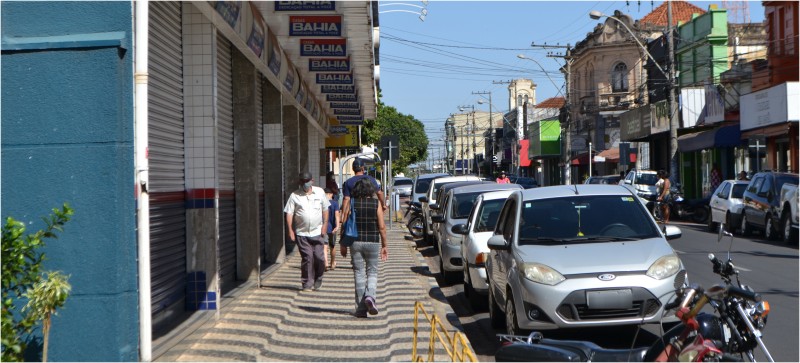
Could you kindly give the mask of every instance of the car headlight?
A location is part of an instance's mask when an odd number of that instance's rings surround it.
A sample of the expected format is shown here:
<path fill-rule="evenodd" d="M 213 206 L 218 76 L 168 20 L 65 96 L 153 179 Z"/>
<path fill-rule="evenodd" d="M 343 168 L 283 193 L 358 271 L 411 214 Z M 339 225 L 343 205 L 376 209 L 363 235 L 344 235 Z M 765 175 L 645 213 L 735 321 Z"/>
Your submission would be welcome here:
<path fill-rule="evenodd" d="M 523 263 L 521 266 L 521 272 L 526 279 L 539 283 L 549 285 L 556 285 L 567 279 L 557 271 L 545 265 L 536 263 Z"/>
<path fill-rule="evenodd" d="M 650 266 L 646 274 L 648 276 L 655 279 L 660 280 L 664 279 L 673 275 L 680 271 L 681 264 L 679 259 L 677 255 L 671 254 L 672 255 L 667 255 L 660 258 L 654 263 Z"/>

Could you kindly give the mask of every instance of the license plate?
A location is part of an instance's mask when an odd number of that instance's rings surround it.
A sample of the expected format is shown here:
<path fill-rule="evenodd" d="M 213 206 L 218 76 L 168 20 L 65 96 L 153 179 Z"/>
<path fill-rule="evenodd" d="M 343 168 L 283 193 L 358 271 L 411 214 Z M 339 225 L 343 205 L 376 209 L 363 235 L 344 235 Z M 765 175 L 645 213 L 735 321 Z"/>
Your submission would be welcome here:
<path fill-rule="evenodd" d="M 632 291 L 629 289 L 619 289 L 617 290 L 587 291 L 586 294 L 586 302 L 589 309 L 630 309 L 632 306 Z"/>

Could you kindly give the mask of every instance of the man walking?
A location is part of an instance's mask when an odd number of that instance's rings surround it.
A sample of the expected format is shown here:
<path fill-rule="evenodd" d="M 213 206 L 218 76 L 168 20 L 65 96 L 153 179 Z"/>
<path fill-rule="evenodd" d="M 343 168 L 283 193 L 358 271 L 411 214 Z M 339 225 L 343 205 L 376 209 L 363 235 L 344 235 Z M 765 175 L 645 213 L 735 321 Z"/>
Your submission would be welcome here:
<path fill-rule="evenodd" d="M 384 211 L 387 209 L 387 205 L 386 205 L 383 192 L 374 178 L 366 174 L 366 168 L 363 160 L 356 157 L 352 164 L 352 169 L 354 173 L 354 176 L 349 178 L 344 184 L 342 189 L 343 195 L 341 210 L 342 216 L 349 215 L 350 211 L 350 202 L 351 192 L 354 188 L 357 182 L 362 179 L 367 178 L 371 180 L 376 191 L 377 198 Z"/>
<path fill-rule="evenodd" d="M 328 209 L 330 205 L 323 189 L 313 186 L 313 178 L 309 172 L 301 172 L 298 179 L 299 188 L 291 194 L 284 209 L 290 239 L 296 242 L 301 256 L 301 282 L 303 291 L 319 289 L 322 283 L 322 278 L 325 270 L 324 245 L 328 243 L 326 235 L 329 214 Z"/>

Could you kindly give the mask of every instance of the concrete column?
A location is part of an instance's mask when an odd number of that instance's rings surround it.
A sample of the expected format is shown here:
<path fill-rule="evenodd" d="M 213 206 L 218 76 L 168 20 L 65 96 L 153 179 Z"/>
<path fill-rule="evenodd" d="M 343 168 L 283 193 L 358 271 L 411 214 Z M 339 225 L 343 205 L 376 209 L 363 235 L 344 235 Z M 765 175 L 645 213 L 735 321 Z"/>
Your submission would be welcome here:
<path fill-rule="evenodd" d="M 261 263 L 269 264 L 283 261 L 285 254 L 284 242 L 286 233 L 285 219 L 282 211 L 287 199 L 285 179 L 283 125 L 283 115 L 282 96 L 280 90 L 266 80 L 263 84 L 263 101 L 264 145 L 263 155 L 264 169 L 265 216 L 267 228 L 266 241 L 266 260 Z"/>
<path fill-rule="evenodd" d="M 300 137 L 301 131 L 300 112 L 293 106 L 283 106 L 283 123 L 284 171 L 284 184 L 287 188 L 284 192 L 284 202 L 288 197 L 297 187 L 298 175 L 301 169 L 301 161 L 305 152 L 302 150 L 307 148 L 306 144 L 300 144 Z M 295 249 L 295 244 L 288 237 L 288 232 L 284 237 L 287 253 L 291 253 Z"/>
<path fill-rule="evenodd" d="M 309 131 L 316 132 L 315 129 L 309 130 L 310 126 L 307 120 L 298 112 L 298 157 L 298 167 L 297 172 L 306 171 L 316 176 L 317 170 L 311 170 L 309 152 L 310 148 Z"/>
<path fill-rule="evenodd" d="M 237 244 L 237 275 L 240 280 L 249 280 L 257 277 L 260 239 L 259 207 L 258 178 L 258 152 L 258 126 L 256 122 L 256 107 L 260 104 L 260 100 L 256 100 L 256 82 L 260 82 L 260 75 L 246 57 L 237 50 L 232 50 L 233 86 L 234 155 Z"/>

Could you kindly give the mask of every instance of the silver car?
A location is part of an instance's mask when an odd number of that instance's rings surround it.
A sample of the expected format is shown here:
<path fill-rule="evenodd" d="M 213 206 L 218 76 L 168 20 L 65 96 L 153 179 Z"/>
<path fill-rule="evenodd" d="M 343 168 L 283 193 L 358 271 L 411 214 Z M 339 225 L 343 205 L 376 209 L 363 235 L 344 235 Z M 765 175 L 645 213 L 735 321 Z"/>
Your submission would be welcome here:
<path fill-rule="evenodd" d="M 400 196 L 407 197 L 411 196 L 412 193 L 413 181 L 412 179 L 404 177 L 395 177 L 393 182 L 392 193 Z"/>
<path fill-rule="evenodd" d="M 424 236 L 427 242 L 431 243 L 435 241 L 435 236 L 433 228 L 433 223 L 431 219 L 432 215 L 430 204 L 436 204 L 436 199 L 442 186 L 451 183 L 465 181 L 481 181 L 479 177 L 471 175 L 462 175 L 460 176 L 446 176 L 432 179 L 424 199 L 419 199 L 422 203 L 422 210 L 424 219 L 425 231 Z"/>
<path fill-rule="evenodd" d="M 711 214 L 708 227 L 712 231 L 717 231 L 717 226 L 721 223 L 725 223 L 729 228 L 734 229 L 740 225 L 743 209 L 743 203 L 742 198 L 749 181 L 729 180 L 724 180 L 717 188 L 711 196 L 709 203 Z"/>
<path fill-rule="evenodd" d="M 664 234 L 633 193 L 622 186 L 581 184 L 569 186 L 555 186 L 518 191 L 511 194 L 501 210 L 493 236 L 486 242 L 491 251 L 486 263 L 489 283 L 489 313 L 492 324 L 497 327 L 505 326 L 508 334 L 519 334 L 521 330 L 535 329 L 539 330 L 596 326 L 626 325 L 675 321 L 674 316 L 663 308 L 675 295 L 675 288 L 685 285 L 686 275 L 682 261 L 666 240 L 681 237 L 681 230 L 674 226 L 666 226 Z"/>
<path fill-rule="evenodd" d="M 458 224 L 452 227 L 453 233 L 464 235 L 461 249 L 464 292 L 473 308 L 477 309 L 485 307 L 488 287 L 485 262 L 489 252 L 487 241 L 493 233 L 500 210 L 508 197 L 514 190 L 504 190 L 482 193 L 476 200 L 466 224 Z"/>
<path fill-rule="evenodd" d="M 462 271 L 461 243 L 464 235 L 452 232 L 453 226 L 465 223 L 472 210 L 475 201 L 482 193 L 501 190 L 521 190 L 521 186 L 517 184 L 499 184 L 477 180 L 471 185 L 458 186 L 447 191 L 438 207 L 439 213 L 433 217 L 434 226 L 436 226 L 437 245 L 440 257 L 440 270 L 446 282 L 452 281 L 459 276 L 455 271 Z"/>

